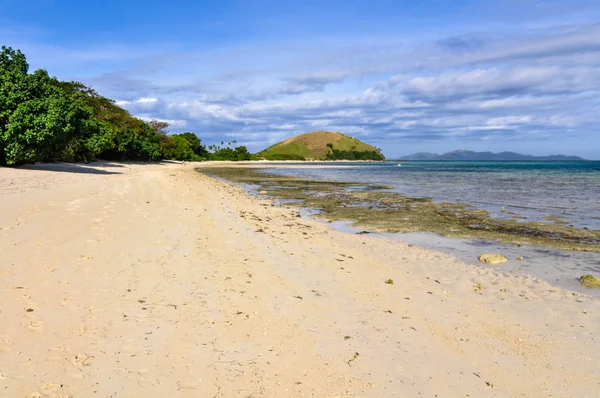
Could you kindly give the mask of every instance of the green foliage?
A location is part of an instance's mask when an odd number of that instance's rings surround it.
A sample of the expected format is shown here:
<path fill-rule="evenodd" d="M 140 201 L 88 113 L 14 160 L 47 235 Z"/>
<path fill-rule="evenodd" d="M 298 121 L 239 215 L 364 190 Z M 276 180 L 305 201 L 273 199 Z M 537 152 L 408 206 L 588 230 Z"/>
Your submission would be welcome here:
<path fill-rule="evenodd" d="M 99 131 L 98 123 L 94 118 L 93 113 L 84 103 L 75 98 L 72 98 L 57 87 L 55 78 L 51 78 L 43 69 L 28 75 L 28 66 L 24 54 L 3 46 L 0 55 L 0 164 L 15 165 L 40 161 L 67 160 L 85 160 L 91 155 L 85 144 L 87 139 Z"/>
<path fill-rule="evenodd" d="M 110 99 L 101 96 L 94 90 L 79 82 L 65 82 L 49 76 L 45 70 L 38 70 L 31 73 L 25 56 L 21 51 L 3 47 L 0 53 L 0 165 L 17 165 L 42 161 L 87 161 L 95 159 L 155 161 L 164 158 L 178 160 L 249 160 L 254 158 L 243 145 L 231 149 L 232 140 L 226 147 L 212 146 L 210 153 L 196 135 L 190 132 L 168 135 L 168 123 L 156 120 L 146 122 L 133 116 Z"/>
<path fill-rule="evenodd" d="M 210 154 L 204 145 L 202 145 L 201 141 L 194 133 L 188 132 L 185 132 L 178 135 L 186 140 L 190 145 L 191 149 L 198 160 L 205 160 L 209 158 Z"/>
<path fill-rule="evenodd" d="M 233 161 L 244 161 L 251 160 L 251 155 L 248 150 L 245 146 L 239 146 L 235 148 L 224 147 L 222 148 L 217 147 L 217 149 L 210 156 L 210 160 Z"/>
<path fill-rule="evenodd" d="M 21 103 L 10 116 L 8 123 L 3 133 L 3 138 L 6 161 L 8 165 L 40 161 L 71 160 L 71 161 L 86 160 L 91 153 L 86 146 L 86 139 L 98 132 L 98 125 L 89 109 L 79 102 L 59 93 L 54 93 L 44 98 L 37 98 Z"/>
<path fill-rule="evenodd" d="M 201 144 L 201 141 L 195 134 L 188 132 L 180 134 L 176 134 L 168 136 L 164 135 L 160 137 L 164 159 L 187 161 L 198 161 L 207 160 L 210 156 L 210 155 L 205 146 Z"/>
<path fill-rule="evenodd" d="M 326 155 L 326 159 L 331 160 L 366 160 L 381 161 L 386 159 L 380 152 L 376 151 L 360 151 L 352 150 L 350 151 L 333 149 Z"/>
<path fill-rule="evenodd" d="M 255 156 L 251 154 L 245 146 L 238 146 L 234 148 L 230 148 L 232 144 L 236 144 L 236 141 L 227 142 L 227 146 L 211 145 L 208 148 L 207 156 L 208 160 L 221 161 L 239 161 L 256 160 Z M 221 145 L 225 144 L 222 140 Z"/>
<path fill-rule="evenodd" d="M 97 158 L 113 160 L 161 160 L 160 134 L 164 132 L 168 124 L 159 122 L 149 124 L 133 116 L 110 100 L 97 94 L 94 90 L 78 82 L 63 82 L 51 77 L 42 69 L 30 74 L 24 53 L 3 46 L 0 55 L 0 165 L 16 165 L 41 161 L 87 161 Z"/>
<path fill-rule="evenodd" d="M 11 72 L 17 74 L 28 74 L 29 66 L 27 62 L 24 54 L 19 50 L 14 50 L 5 46 L 2 46 L 2 52 L 0 52 L 0 66 L 4 72 Z"/>
<path fill-rule="evenodd" d="M 189 142 L 185 138 L 178 136 L 165 137 L 165 140 L 161 142 L 163 153 L 164 159 L 181 160 L 192 160 L 195 155 L 193 151 Z"/>
<path fill-rule="evenodd" d="M 167 123 L 156 121 L 145 122 L 132 116 L 128 111 L 116 105 L 114 101 L 99 95 L 92 89 L 78 82 L 56 82 L 57 86 L 72 97 L 79 99 L 92 109 L 97 120 L 100 125 L 100 131 L 98 135 L 92 137 L 88 144 L 90 150 L 97 158 L 109 160 L 130 160 L 153 161 L 162 159 L 162 153 L 160 137 L 164 130 L 168 127 Z"/>

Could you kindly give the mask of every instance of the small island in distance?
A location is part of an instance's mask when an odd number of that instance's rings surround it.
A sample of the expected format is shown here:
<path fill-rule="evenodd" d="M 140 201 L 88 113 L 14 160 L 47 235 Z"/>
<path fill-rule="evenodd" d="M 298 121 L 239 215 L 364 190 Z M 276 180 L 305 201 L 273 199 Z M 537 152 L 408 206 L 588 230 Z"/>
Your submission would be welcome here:
<path fill-rule="evenodd" d="M 372 160 L 379 161 L 386 160 L 380 149 L 365 143 L 353 137 L 336 132 L 322 131 L 315 131 L 294 136 L 271 146 L 255 154 L 257 159 L 272 160 Z"/>
<path fill-rule="evenodd" d="M 489 152 L 479 152 L 464 150 L 457 150 L 440 155 L 433 153 L 421 152 L 401 157 L 397 160 L 412 161 L 585 161 L 588 160 L 577 156 L 559 155 L 538 156 L 526 155 L 513 152 L 501 152 L 497 153 Z"/>

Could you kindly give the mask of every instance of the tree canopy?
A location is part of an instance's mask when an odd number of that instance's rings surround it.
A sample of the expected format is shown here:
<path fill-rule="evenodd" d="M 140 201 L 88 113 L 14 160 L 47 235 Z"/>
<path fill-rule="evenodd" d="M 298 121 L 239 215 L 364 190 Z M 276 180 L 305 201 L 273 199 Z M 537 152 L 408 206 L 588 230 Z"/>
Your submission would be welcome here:
<path fill-rule="evenodd" d="M 385 158 L 380 151 L 357 151 L 354 147 L 349 150 L 341 150 L 335 149 L 332 143 L 325 144 L 330 151 L 326 154 L 326 159 L 331 160 L 369 160 L 380 161 L 385 160 Z"/>
<path fill-rule="evenodd" d="M 133 116 L 126 110 L 120 107 L 111 99 L 99 95 L 96 91 L 80 82 L 65 82 L 52 77 L 44 70 L 37 70 L 31 73 L 25 55 L 19 50 L 3 46 L 0 53 L 0 165 L 15 166 L 26 163 L 62 161 L 77 162 L 97 159 L 155 161 L 163 159 L 186 160 L 248 160 L 251 156 L 246 147 L 240 146 L 233 149 L 226 147 L 215 147 L 209 152 L 193 132 L 168 135 L 168 123 L 156 120 L 145 121 Z"/>
<path fill-rule="evenodd" d="M 92 89 L 78 82 L 62 82 L 51 76 L 44 69 L 30 73 L 24 53 L 3 46 L 0 55 L 0 164 L 15 165 L 40 161 L 87 161 L 96 158 L 126 160 L 158 160 L 163 157 L 159 139 L 150 126 L 143 121 L 134 117 L 111 100 L 99 95 Z"/>

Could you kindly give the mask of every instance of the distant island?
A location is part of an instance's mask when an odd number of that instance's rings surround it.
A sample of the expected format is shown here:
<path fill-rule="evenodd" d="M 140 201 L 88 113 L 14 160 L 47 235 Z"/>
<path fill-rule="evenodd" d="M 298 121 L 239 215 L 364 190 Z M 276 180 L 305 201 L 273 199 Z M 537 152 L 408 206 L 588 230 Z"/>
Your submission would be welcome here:
<path fill-rule="evenodd" d="M 255 154 L 256 159 L 275 160 L 374 160 L 379 161 L 386 160 L 380 149 L 365 143 L 353 137 L 336 132 L 322 131 L 316 131 L 314 132 L 306 133 L 295 136 L 273 145 Z"/>
<path fill-rule="evenodd" d="M 587 160 L 577 156 L 558 155 L 540 156 L 525 155 L 513 152 L 501 152 L 497 153 L 489 152 L 479 152 L 464 150 L 457 150 L 440 155 L 433 153 L 421 152 L 405 156 L 399 158 L 399 160 L 428 161 L 441 161 L 445 160 L 458 161 L 584 161 Z"/>

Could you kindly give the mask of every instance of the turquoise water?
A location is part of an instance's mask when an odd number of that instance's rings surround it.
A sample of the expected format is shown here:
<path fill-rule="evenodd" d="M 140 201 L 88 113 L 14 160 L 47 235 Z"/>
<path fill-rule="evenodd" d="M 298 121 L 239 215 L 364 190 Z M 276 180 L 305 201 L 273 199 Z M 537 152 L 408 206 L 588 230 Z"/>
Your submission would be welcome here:
<path fill-rule="evenodd" d="M 476 208 L 490 211 L 495 218 L 515 218 L 524 222 L 531 221 L 550 222 L 547 217 L 558 217 L 567 224 L 583 228 L 600 229 L 600 161 L 596 162 L 412 162 L 355 163 L 309 163 L 314 166 L 325 165 L 329 168 L 307 167 L 307 163 L 301 163 L 302 168 L 269 169 L 268 172 L 310 178 L 390 185 L 393 190 L 409 196 L 429 197 L 438 202 L 466 203 Z"/>

